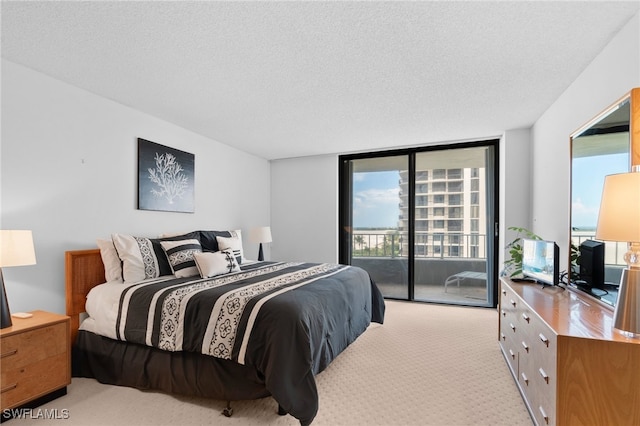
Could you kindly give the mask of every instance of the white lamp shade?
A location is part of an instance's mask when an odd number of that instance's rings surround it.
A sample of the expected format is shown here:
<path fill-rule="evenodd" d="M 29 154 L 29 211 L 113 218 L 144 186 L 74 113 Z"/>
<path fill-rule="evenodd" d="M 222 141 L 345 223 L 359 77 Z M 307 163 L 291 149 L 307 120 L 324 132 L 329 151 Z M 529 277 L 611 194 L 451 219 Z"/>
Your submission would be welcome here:
<path fill-rule="evenodd" d="M 255 243 L 267 243 L 272 242 L 272 239 L 270 227 L 266 226 L 267 227 L 259 227 L 251 229 L 249 236 L 250 240 Z"/>
<path fill-rule="evenodd" d="M 632 172 L 610 175 L 606 176 L 604 184 L 598 220 L 595 238 L 601 240 L 624 242 L 640 242 L 640 172 Z"/>
<path fill-rule="evenodd" d="M 36 264 L 36 259 L 32 235 L 32 231 L 28 230 L 0 230 L 0 267 L 6 267 L 30 265 Z"/>

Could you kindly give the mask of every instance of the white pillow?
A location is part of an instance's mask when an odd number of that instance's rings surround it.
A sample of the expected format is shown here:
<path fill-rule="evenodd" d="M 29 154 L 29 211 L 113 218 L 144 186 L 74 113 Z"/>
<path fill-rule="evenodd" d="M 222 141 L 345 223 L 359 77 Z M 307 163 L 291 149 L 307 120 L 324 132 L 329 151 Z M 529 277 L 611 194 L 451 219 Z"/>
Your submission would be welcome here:
<path fill-rule="evenodd" d="M 190 240 L 172 241 L 161 241 L 160 243 L 166 254 L 170 265 L 175 276 L 178 277 L 185 277 L 196 276 L 199 272 L 194 259 L 194 254 L 203 252 L 199 241 L 195 239 L 188 239 Z"/>
<path fill-rule="evenodd" d="M 234 255 L 229 249 L 228 251 L 208 252 L 194 253 L 194 259 L 201 277 L 204 278 L 208 278 L 223 274 L 240 271 L 240 268 Z"/>
<path fill-rule="evenodd" d="M 125 282 L 137 282 L 146 279 L 158 277 L 171 274 L 171 269 L 161 246 L 156 242 L 157 252 L 154 247 L 154 241 L 148 238 L 121 234 L 112 234 L 112 240 L 122 263 L 122 276 Z"/>
<path fill-rule="evenodd" d="M 108 282 L 123 282 L 122 273 L 122 264 L 112 240 L 101 239 L 97 239 L 96 242 L 99 249 L 105 270 L 105 280 Z"/>
<path fill-rule="evenodd" d="M 235 230 L 233 231 L 229 231 L 232 237 L 227 237 L 215 236 L 220 250 L 221 251 L 228 249 L 232 250 L 239 265 L 244 261 L 244 255 L 243 251 L 241 231 L 239 230 Z"/>

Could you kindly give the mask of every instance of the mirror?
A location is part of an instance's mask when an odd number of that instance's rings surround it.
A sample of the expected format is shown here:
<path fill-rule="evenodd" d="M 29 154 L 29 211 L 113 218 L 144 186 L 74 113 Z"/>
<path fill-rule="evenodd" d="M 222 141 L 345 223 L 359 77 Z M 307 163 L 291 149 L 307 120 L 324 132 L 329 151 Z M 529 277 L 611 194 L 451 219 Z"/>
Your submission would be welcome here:
<path fill-rule="evenodd" d="M 626 266 L 623 256 L 627 249 L 627 243 L 601 242 L 595 240 L 595 233 L 605 175 L 628 172 L 634 164 L 639 164 L 640 150 L 640 137 L 638 130 L 640 123 L 640 89 L 634 89 L 625 96 L 571 135 L 571 179 L 570 230 L 571 246 L 568 272 L 571 271 L 570 284 L 572 288 L 586 292 L 609 305 L 614 306 L 617 298 L 617 290 L 622 270 Z M 596 263 L 604 257 L 604 272 L 599 272 L 597 267 L 590 271 L 587 264 L 588 259 L 595 259 Z M 580 250 L 582 265 L 577 267 L 572 262 L 571 256 L 575 253 L 574 248 Z"/>

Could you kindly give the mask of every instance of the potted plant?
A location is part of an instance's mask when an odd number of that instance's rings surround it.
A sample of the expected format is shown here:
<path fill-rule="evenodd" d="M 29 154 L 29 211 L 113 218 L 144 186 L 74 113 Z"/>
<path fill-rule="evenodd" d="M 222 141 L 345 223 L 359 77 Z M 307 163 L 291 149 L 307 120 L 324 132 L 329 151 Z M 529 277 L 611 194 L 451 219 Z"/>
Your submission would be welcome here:
<path fill-rule="evenodd" d="M 507 244 L 505 248 L 508 254 L 508 258 L 504 263 L 503 275 L 509 276 L 510 278 L 522 276 L 522 268 L 523 252 L 522 239 L 524 238 L 537 240 L 541 240 L 542 238 L 525 228 L 519 227 L 509 227 L 506 229 L 517 232 L 516 238 L 508 244 Z"/>

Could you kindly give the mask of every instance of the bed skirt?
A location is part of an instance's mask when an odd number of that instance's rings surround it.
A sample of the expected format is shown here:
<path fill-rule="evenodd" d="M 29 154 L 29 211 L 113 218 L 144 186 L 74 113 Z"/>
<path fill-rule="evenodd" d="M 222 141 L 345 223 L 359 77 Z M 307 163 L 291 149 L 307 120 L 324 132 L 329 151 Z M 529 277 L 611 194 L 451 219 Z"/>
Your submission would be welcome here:
<path fill-rule="evenodd" d="M 81 329 L 72 350 L 72 377 L 96 378 L 100 383 L 131 387 L 144 390 L 151 389 L 173 394 L 205 397 L 225 401 L 259 399 L 270 395 L 266 388 L 264 379 L 254 368 L 236 363 L 232 361 L 190 352 L 167 352 L 151 347 L 113 340 Z"/>

